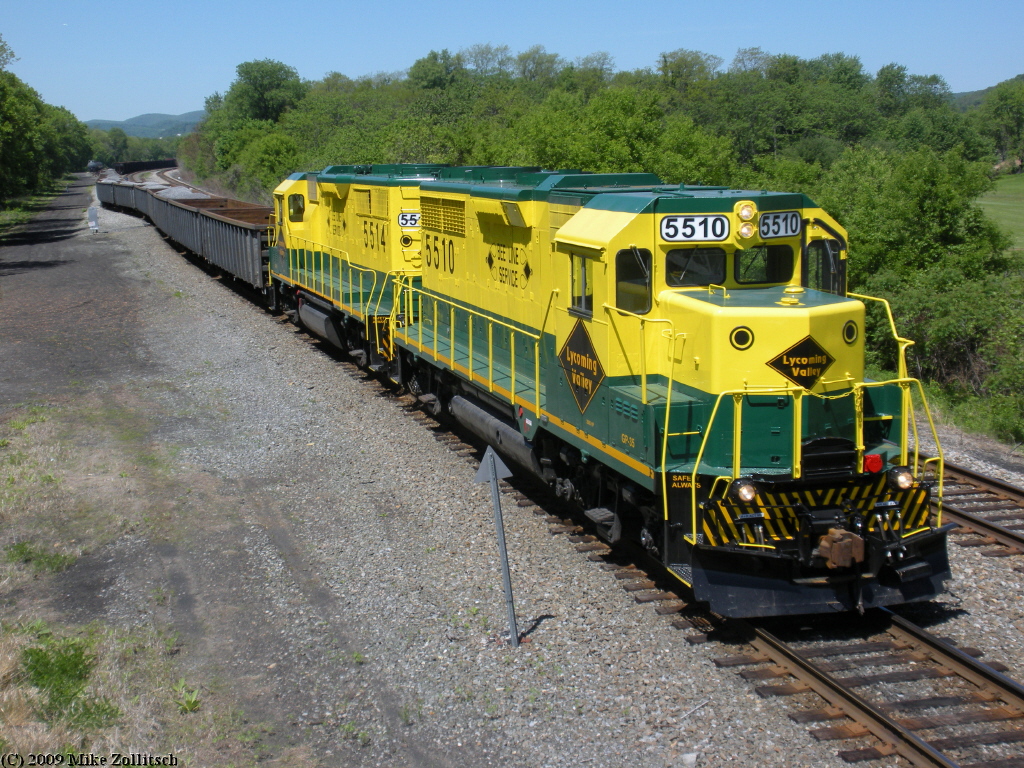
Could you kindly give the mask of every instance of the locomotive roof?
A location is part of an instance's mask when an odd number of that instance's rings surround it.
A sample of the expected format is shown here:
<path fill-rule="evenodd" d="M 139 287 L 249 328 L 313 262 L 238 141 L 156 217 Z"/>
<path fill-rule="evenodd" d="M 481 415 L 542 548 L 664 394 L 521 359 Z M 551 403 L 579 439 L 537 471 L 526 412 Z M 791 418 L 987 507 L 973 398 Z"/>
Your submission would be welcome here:
<path fill-rule="evenodd" d="M 348 184 L 359 183 L 377 186 L 418 186 L 425 192 L 453 193 L 512 202 L 545 201 L 582 206 L 594 209 L 638 213 L 700 213 L 731 209 L 737 199 L 753 200 L 761 210 L 782 210 L 817 206 L 803 193 L 785 193 L 714 186 L 666 184 L 653 173 L 619 173 L 601 174 L 570 170 L 548 171 L 536 167 L 516 166 L 449 166 L 441 164 L 391 164 L 387 165 L 346 165 L 330 166 L 316 175 L 320 183 Z M 291 175 L 292 180 L 302 179 L 306 174 Z"/>

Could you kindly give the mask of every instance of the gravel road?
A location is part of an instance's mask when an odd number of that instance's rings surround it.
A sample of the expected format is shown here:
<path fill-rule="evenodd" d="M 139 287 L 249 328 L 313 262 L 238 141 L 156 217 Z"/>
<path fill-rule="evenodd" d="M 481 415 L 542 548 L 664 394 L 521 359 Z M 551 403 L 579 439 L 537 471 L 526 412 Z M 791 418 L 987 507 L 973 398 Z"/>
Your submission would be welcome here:
<path fill-rule="evenodd" d="M 176 534 L 157 540 L 132 529 L 64 574 L 54 605 L 74 620 L 100 619 L 126 625 L 154 620 L 153 589 L 167 589 L 170 598 L 160 615 L 182 634 L 182 663 L 229 692 L 250 721 L 267 723 L 262 759 L 345 766 L 841 766 L 834 743 L 818 743 L 785 716 L 796 703 L 758 698 L 750 683 L 710 663 L 733 650 L 717 644 L 691 645 L 649 606 L 637 605 L 612 577 L 505 493 L 503 503 L 518 616 L 531 641 L 514 650 L 497 641 L 506 617 L 488 487 L 473 484 L 477 464 L 450 451 L 402 407 L 296 331 L 182 257 L 138 217 L 102 210 L 99 236 L 73 230 L 62 248 L 89 254 L 74 265 L 34 272 L 40 290 L 74 290 L 67 269 L 92 269 L 108 286 L 92 292 L 97 311 L 57 330 L 82 359 L 73 365 L 39 356 L 61 315 L 44 301 L 28 302 L 18 313 L 16 344 L 2 341 L 5 356 L 18 346 L 41 364 L 17 366 L 11 356 L 0 370 L 1 409 L 17 402 L 64 398 L 82 379 L 92 396 L 126 402 L 147 415 L 151 436 L 168 459 L 166 490 L 147 489 L 155 515 L 169 515 Z M 1024 624 L 1018 595 L 1021 577 L 1009 559 L 989 559 L 951 546 L 958 581 L 950 596 L 914 616 L 1019 671 Z M 1009 479 L 1024 480 L 1007 458 Z M 95 335 L 93 355 L 81 351 Z"/>

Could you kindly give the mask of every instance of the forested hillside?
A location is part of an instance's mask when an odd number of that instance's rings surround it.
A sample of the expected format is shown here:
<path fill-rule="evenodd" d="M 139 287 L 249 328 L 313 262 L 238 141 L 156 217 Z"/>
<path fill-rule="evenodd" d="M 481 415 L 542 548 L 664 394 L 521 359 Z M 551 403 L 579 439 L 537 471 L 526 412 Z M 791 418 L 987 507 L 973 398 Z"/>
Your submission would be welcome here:
<path fill-rule="evenodd" d="M 856 57 L 834 52 L 811 60 L 745 48 L 729 63 L 700 51 L 678 50 L 662 54 L 650 69 L 616 72 L 612 58 L 601 52 L 570 63 L 538 46 L 515 55 L 508 48 L 479 45 L 458 53 L 432 51 L 404 72 L 354 78 L 334 72 L 315 82 L 302 81 L 291 66 L 268 60 L 242 63 L 229 89 L 206 100 L 207 118 L 180 146 L 178 159 L 200 179 L 213 177 L 250 199 L 263 199 L 285 174 L 339 163 L 442 162 L 457 164 L 520 164 L 602 171 L 650 171 L 669 181 L 805 191 L 851 230 L 851 289 L 891 299 L 903 333 L 918 341 L 912 352 L 916 375 L 940 384 L 950 402 L 975 415 L 977 425 L 1006 438 L 1024 440 L 1024 282 L 1020 253 L 1010 250 L 1008 238 L 982 213 L 975 200 L 990 188 L 996 169 L 1019 171 L 1024 154 L 1024 81 L 1015 78 L 990 90 L 975 110 L 957 110 L 941 76 L 912 74 L 896 62 L 869 74 Z M 878 316 L 873 327 L 876 367 L 893 368 L 895 351 Z"/>
<path fill-rule="evenodd" d="M 14 53 L 0 36 L 0 204 L 13 197 L 35 193 L 57 178 L 70 171 L 85 170 L 91 150 L 85 125 L 66 109 L 46 104 L 34 90 L 9 71 L 7 67 L 15 58 Z"/>
<path fill-rule="evenodd" d="M 193 131 L 206 114 L 200 110 L 178 115 L 156 114 L 148 114 L 140 115 L 125 121 L 95 120 L 86 121 L 86 125 L 91 129 L 106 131 L 116 128 L 123 130 L 127 135 L 143 138 L 158 138 L 175 136 Z"/>

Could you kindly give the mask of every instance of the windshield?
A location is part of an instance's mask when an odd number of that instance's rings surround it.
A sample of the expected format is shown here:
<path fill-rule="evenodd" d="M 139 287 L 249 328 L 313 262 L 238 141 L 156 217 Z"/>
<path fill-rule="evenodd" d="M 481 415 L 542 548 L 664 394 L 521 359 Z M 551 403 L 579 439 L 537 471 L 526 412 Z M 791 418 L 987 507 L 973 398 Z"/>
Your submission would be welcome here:
<path fill-rule="evenodd" d="M 724 283 L 726 272 L 726 253 L 722 248 L 708 247 L 696 247 L 698 248 L 676 249 L 669 251 L 666 257 L 666 281 L 668 286 L 677 287 L 705 286 Z"/>
<path fill-rule="evenodd" d="M 789 282 L 793 275 L 794 259 L 793 247 L 777 243 L 776 245 L 760 245 L 745 249 L 736 250 L 734 256 L 734 274 L 737 283 L 778 283 Z"/>

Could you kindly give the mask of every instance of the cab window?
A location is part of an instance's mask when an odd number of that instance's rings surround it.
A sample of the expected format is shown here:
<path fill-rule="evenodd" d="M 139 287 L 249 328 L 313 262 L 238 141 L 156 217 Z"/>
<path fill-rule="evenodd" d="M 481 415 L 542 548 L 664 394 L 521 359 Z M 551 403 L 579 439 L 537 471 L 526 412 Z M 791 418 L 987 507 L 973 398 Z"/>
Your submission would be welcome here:
<path fill-rule="evenodd" d="M 576 314 L 593 315 L 593 260 L 579 254 L 571 254 L 571 295 L 572 301 L 571 308 Z"/>
<path fill-rule="evenodd" d="M 296 222 L 301 222 L 303 218 L 305 206 L 305 199 L 303 195 L 299 194 L 293 194 L 288 196 L 289 221 Z"/>
<path fill-rule="evenodd" d="M 736 250 L 734 256 L 734 274 L 737 283 L 783 283 L 791 280 L 794 266 L 794 254 L 791 246 L 782 244 L 762 245 Z"/>
<path fill-rule="evenodd" d="M 697 248 L 674 249 L 668 252 L 666 259 L 666 283 L 672 287 L 693 287 L 724 283 L 726 272 L 726 254 L 723 249 L 711 247 L 695 247 Z"/>
<path fill-rule="evenodd" d="M 645 314 L 650 310 L 652 290 L 651 273 L 652 253 L 646 249 L 631 248 L 619 251 L 616 257 L 616 307 L 637 314 Z"/>
<path fill-rule="evenodd" d="M 807 245 L 806 251 L 804 284 L 809 288 L 840 295 L 845 295 L 845 261 L 840 259 L 840 244 L 837 240 L 814 240 Z"/>

